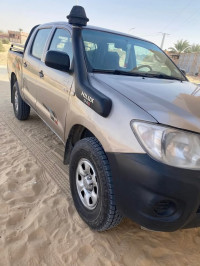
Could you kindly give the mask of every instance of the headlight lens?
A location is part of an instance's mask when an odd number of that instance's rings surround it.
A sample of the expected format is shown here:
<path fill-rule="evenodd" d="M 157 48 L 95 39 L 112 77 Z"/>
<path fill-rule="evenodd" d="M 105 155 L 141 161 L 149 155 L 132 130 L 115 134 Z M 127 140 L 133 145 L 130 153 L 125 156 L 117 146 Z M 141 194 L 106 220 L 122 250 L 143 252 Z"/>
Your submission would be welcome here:
<path fill-rule="evenodd" d="M 132 121 L 131 124 L 133 131 L 138 139 L 142 146 L 151 157 L 166 164 L 182 168 L 196 169 L 200 169 L 200 136 L 197 134 L 191 133 L 181 130 L 166 127 L 144 122 Z"/>

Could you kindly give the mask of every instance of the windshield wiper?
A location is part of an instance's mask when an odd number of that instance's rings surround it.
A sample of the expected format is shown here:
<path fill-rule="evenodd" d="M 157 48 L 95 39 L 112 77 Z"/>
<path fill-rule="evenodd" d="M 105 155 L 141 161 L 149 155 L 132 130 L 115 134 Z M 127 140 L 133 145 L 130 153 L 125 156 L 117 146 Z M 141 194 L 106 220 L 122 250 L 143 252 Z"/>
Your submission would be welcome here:
<path fill-rule="evenodd" d="M 144 73 L 131 72 L 120 70 L 107 70 L 97 69 L 93 69 L 92 72 L 102 73 L 106 73 L 110 74 L 119 75 L 136 76 L 141 77 L 149 77 Z"/>
<path fill-rule="evenodd" d="M 184 81 L 183 79 L 177 77 L 171 76 L 165 74 L 161 74 L 157 73 L 159 74 L 148 74 L 147 73 L 148 77 L 152 78 L 165 79 L 175 80 Z"/>
<path fill-rule="evenodd" d="M 173 76 L 169 76 L 161 73 L 155 74 L 147 73 L 135 72 L 131 72 L 120 70 L 111 70 L 97 69 L 93 69 L 92 72 L 113 74 L 116 75 L 123 75 L 139 77 L 147 78 L 151 78 L 166 79 L 175 80 L 184 81 L 183 79 L 179 79 L 179 78 Z"/>

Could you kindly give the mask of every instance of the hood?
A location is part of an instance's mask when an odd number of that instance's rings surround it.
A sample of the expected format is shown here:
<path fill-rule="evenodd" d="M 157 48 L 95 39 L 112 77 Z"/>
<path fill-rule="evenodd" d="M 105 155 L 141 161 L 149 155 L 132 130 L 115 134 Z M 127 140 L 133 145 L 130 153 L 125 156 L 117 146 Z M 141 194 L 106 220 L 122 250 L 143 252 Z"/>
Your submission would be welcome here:
<path fill-rule="evenodd" d="M 115 90 L 120 94 L 139 106 L 156 119 L 159 123 L 196 132 L 200 132 L 200 86 L 194 84 L 187 81 L 168 80 L 164 79 L 135 77 L 119 75 L 102 74 L 96 73 L 92 76 L 102 83 L 106 83 L 110 87 Z"/>

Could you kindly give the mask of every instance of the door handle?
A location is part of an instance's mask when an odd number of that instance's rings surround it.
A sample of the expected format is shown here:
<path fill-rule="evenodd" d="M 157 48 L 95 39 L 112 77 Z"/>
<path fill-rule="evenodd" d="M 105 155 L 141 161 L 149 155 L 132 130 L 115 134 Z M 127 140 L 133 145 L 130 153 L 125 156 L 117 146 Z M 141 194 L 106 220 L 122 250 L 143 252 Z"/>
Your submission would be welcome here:
<path fill-rule="evenodd" d="M 24 62 L 24 67 L 26 68 L 28 66 L 26 62 Z"/>
<path fill-rule="evenodd" d="M 39 74 L 40 78 L 44 77 L 44 74 L 42 70 L 39 72 Z"/>

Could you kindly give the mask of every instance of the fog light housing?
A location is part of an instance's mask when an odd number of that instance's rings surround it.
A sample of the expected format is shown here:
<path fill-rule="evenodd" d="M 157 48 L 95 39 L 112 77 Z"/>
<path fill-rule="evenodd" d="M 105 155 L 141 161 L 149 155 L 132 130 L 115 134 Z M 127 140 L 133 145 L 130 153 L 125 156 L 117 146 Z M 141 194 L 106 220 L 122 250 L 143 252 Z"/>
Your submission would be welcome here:
<path fill-rule="evenodd" d="M 167 217 L 171 216 L 175 213 L 177 209 L 176 210 L 176 205 L 173 201 L 167 200 L 163 200 L 158 202 L 154 205 L 153 210 L 156 215 L 156 216 L 163 217 Z"/>

